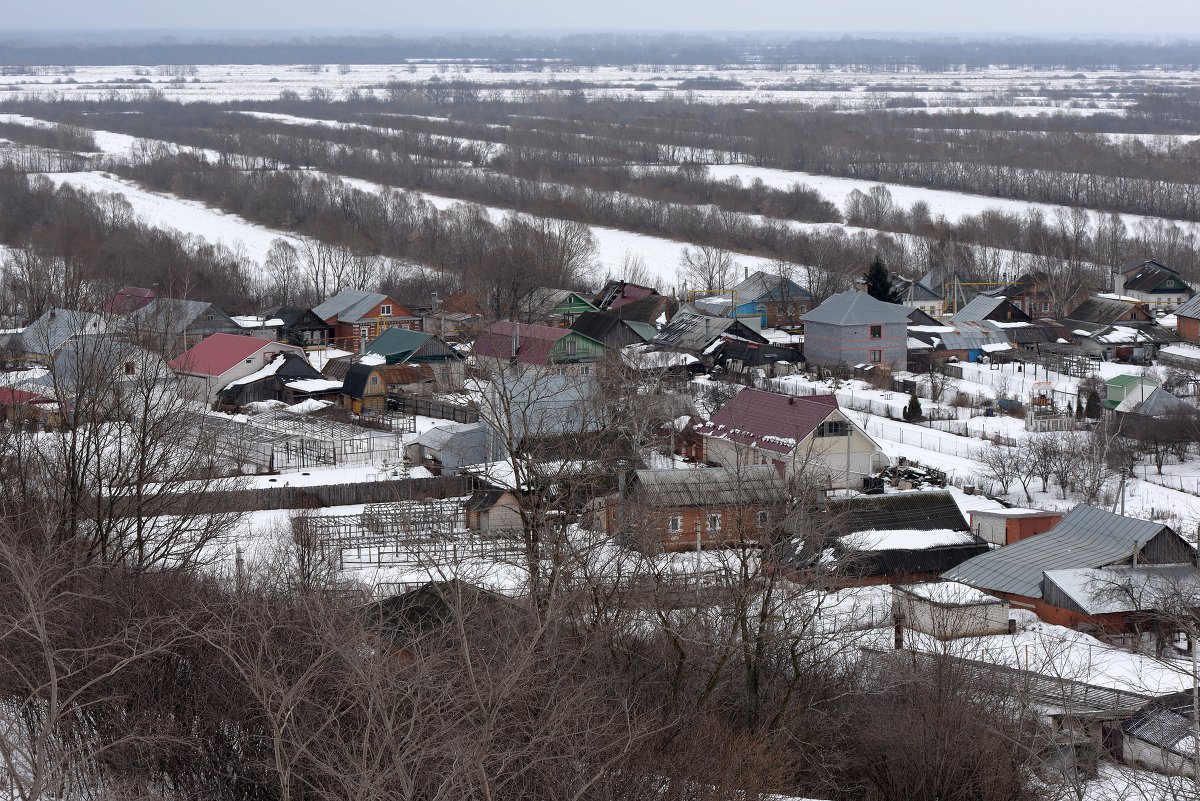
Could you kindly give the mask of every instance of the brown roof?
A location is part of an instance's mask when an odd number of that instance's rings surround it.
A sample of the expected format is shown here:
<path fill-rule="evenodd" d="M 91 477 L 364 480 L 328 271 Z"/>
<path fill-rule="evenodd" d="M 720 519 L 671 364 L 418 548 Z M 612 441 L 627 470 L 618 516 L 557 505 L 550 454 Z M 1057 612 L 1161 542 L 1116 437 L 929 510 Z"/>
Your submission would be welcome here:
<path fill-rule="evenodd" d="M 551 352 L 558 340 L 575 332 L 569 329 L 537 325 L 517 324 L 507 321 L 499 321 L 494 323 L 476 339 L 474 346 L 474 355 L 503 359 L 512 358 L 514 335 L 517 343 L 516 359 L 524 364 L 543 365 L 548 363 Z"/>
<path fill-rule="evenodd" d="M 399 365 L 383 365 L 378 368 L 379 372 L 388 386 L 405 385 L 409 384 L 429 382 L 434 380 L 433 372 L 430 366 L 426 364 L 403 364 Z"/>
<path fill-rule="evenodd" d="M 833 394 L 802 397 L 795 397 L 746 388 L 713 415 L 709 422 L 696 428 L 698 432 L 707 436 L 721 438 L 747 445 L 756 443 L 759 448 L 788 454 L 839 406 L 836 398 Z"/>

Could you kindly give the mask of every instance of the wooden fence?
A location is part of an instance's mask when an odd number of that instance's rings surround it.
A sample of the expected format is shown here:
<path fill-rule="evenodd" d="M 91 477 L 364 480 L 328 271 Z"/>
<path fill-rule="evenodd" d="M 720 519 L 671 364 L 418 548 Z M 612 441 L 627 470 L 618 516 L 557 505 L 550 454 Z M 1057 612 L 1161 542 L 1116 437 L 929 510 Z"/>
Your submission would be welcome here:
<path fill-rule="evenodd" d="M 163 505 L 156 504 L 156 514 L 186 513 L 193 514 L 222 511 L 246 512 L 275 509 L 300 509 L 451 497 L 468 495 L 476 489 L 477 480 L 469 476 L 440 476 L 434 477 L 324 485 L 270 487 L 176 494 L 177 503 L 172 503 L 173 498 L 164 499 Z M 280 475 L 279 480 L 284 481 L 288 477 Z"/>
<path fill-rule="evenodd" d="M 474 423 L 480 421 L 480 416 L 477 411 L 468 407 L 439 401 L 432 399 L 397 393 L 389 396 L 396 404 L 396 410 L 408 414 L 451 420 L 460 423 Z"/>

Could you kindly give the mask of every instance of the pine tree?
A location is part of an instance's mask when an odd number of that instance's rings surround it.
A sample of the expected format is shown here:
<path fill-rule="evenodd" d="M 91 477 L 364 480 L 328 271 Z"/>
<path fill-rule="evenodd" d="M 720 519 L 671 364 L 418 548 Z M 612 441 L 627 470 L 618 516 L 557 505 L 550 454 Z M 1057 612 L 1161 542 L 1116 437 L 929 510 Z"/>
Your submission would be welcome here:
<path fill-rule="evenodd" d="M 866 284 L 867 293 L 872 297 L 884 302 L 898 304 L 902 299 L 900 291 L 894 286 L 890 274 L 881 258 L 877 255 L 864 276 Z"/>
<path fill-rule="evenodd" d="M 908 422 L 919 422 L 924 414 L 919 400 L 914 390 L 911 395 L 908 403 L 902 413 L 903 419 Z"/>
<path fill-rule="evenodd" d="M 1099 419 L 1101 415 L 1101 401 L 1099 395 L 1094 389 L 1088 392 L 1085 410 L 1085 416 L 1090 419 Z"/>

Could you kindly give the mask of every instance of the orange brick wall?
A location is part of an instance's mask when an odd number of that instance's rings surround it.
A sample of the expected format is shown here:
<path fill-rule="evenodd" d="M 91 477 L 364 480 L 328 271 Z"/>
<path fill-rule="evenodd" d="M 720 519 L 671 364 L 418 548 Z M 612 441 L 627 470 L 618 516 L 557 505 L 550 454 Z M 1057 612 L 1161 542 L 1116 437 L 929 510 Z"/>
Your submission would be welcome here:
<path fill-rule="evenodd" d="M 1043 517 L 1011 518 L 1006 521 L 1006 544 L 1010 545 L 1023 539 L 1048 531 L 1059 523 L 1062 519 L 1062 515 L 1048 515 Z"/>
<path fill-rule="evenodd" d="M 1177 333 L 1184 339 L 1190 342 L 1200 342 L 1200 320 L 1187 317 L 1177 317 Z"/>

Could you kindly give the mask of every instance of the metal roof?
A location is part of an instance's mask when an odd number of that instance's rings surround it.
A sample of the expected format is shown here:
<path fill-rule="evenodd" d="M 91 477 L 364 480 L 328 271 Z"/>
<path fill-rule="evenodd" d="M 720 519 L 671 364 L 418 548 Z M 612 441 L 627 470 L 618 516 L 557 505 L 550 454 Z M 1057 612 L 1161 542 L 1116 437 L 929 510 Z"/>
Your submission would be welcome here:
<path fill-rule="evenodd" d="M 786 484 L 776 469 L 769 465 L 752 465 L 735 468 L 662 469 L 636 471 L 635 476 L 637 497 L 642 504 L 668 508 L 729 506 L 741 504 L 762 504 L 779 503 L 786 500 L 788 493 Z"/>
<path fill-rule="evenodd" d="M 908 323 L 909 308 L 901 305 L 882 302 L 865 293 L 849 290 L 832 296 L 815 309 L 800 317 L 802 321 L 844 326 L 891 323 Z"/>
<path fill-rule="evenodd" d="M 775 301 L 799 299 L 804 300 L 812 299 L 812 294 L 785 276 L 771 274 L 761 271 L 757 271 L 747 276 L 745 280 L 733 287 L 738 304 L 754 301 Z"/>
<path fill-rule="evenodd" d="M 679 311 L 658 334 L 653 341 L 654 343 L 697 353 L 702 351 L 716 339 L 731 329 L 737 329 L 738 335 L 764 343 L 765 339 L 734 318 L 713 316 L 700 313 L 694 306 L 685 305 Z"/>
<path fill-rule="evenodd" d="M 1182 599 L 1195 599 L 1200 591 L 1200 569 L 1191 564 L 1152 564 L 1135 566 L 1125 565 L 1095 569 L 1085 568 L 1044 571 L 1045 580 L 1057 588 L 1087 614 L 1105 614 L 1151 610 L 1160 607 L 1163 599 L 1178 605 Z"/>
<path fill-rule="evenodd" d="M 379 304 L 392 300 L 386 294 L 357 289 L 345 289 L 311 310 L 323 320 L 337 319 L 339 323 L 354 323 L 360 321 L 365 315 Z M 402 305 L 391 301 L 395 307 L 392 312 L 402 309 L 408 311 Z"/>
<path fill-rule="evenodd" d="M 714 413 L 709 421 L 697 427 L 697 431 L 705 436 L 722 439 L 779 453 L 790 453 L 824 421 L 839 408 L 836 396 L 832 394 L 796 397 L 746 388 Z"/>
<path fill-rule="evenodd" d="M 105 321 L 99 315 L 89 312 L 59 308 L 52 308 L 24 329 L 20 336 L 23 347 L 27 353 L 50 355 L 55 353 L 71 338 L 85 334 L 104 334 L 107 329 Z"/>
<path fill-rule="evenodd" d="M 861 496 L 829 502 L 829 510 L 839 517 L 845 517 L 845 530 L 850 531 L 908 529 L 970 531 L 970 526 L 949 491 L 913 491 L 878 495 Z"/>
<path fill-rule="evenodd" d="M 1041 598 L 1043 574 L 1047 571 L 1077 568 L 1099 568 L 1118 563 L 1131 557 L 1135 547 L 1139 550 L 1162 532 L 1172 530 L 1164 524 L 1121 516 L 1095 507 L 1080 504 L 1073 509 L 1051 530 L 975 557 L 947 571 L 942 578 L 958 581 L 981 589 L 1009 593 L 1031 598 Z"/>

